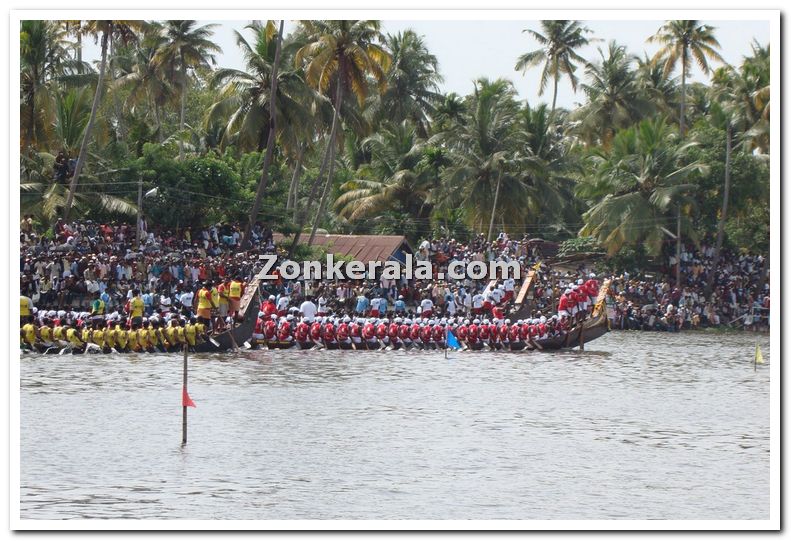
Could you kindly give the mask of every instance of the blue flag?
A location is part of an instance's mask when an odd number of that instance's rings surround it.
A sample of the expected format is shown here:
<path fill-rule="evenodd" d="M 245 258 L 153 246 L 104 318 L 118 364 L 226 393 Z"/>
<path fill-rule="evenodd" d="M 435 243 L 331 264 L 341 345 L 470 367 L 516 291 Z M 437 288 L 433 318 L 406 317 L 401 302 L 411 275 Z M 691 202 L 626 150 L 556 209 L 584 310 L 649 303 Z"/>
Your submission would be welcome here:
<path fill-rule="evenodd" d="M 447 333 L 447 338 L 446 342 L 447 342 L 446 346 L 455 349 L 460 349 L 460 344 L 452 331 L 448 330 Z"/>

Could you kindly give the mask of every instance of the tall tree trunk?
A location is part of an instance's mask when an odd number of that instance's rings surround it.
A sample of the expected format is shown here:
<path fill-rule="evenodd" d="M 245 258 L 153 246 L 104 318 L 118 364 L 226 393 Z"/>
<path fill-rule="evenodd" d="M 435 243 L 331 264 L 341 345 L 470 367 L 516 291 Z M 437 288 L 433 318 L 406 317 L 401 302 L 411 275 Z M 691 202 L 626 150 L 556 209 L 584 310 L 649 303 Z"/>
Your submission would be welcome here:
<path fill-rule="evenodd" d="M 27 146 L 34 146 L 37 144 L 36 113 L 36 97 L 38 90 L 38 68 L 35 64 L 33 67 L 33 77 L 29 110 L 30 118 L 30 124 L 28 132 L 28 137 Z"/>
<path fill-rule="evenodd" d="M 330 141 L 330 149 L 329 171 L 324 189 L 317 213 L 314 222 L 308 244 L 311 245 L 315 237 L 316 231 L 323 216 L 326 205 L 326 200 L 328 196 L 334 170 L 335 145 L 336 145 L 334 134 Z M 337 131 L 337 125 L 343 97 L 343 87 L 341 83 L 342 79 L 340 75 L 344 70 L 343 60 L 340 61 L 338 72 L 338 79 L 335 108 L 333 118 L 333 129 Z"/>
<path fill-rule="evenodd" d="M 556 107 L 556 103 L 558 87 L 558 77 L 557 74 L 554 78 L 554 85 L 553 96 L 552 105 L 550 113 L 550 117 L 554 115 L 554 112 Z"/>
<path fill-rule="evenodd" d="M 182 52 L 181 57 L 182 79 L 182 86 L 180 110 L 179 137 L 179 160 L 182 161 L 184 157 L 183 139 L 183 133 L 185 122 L 185 111 L 187 87 L 187 73 L 186 66 L 184 62 L 184 57 Z"/>
<path fill-rule="evenodd" d="M 487 237 L 487 243 L 491 243 L 491 238 L 493 233 L 493 229 L 496 211 L 499 195 L 501 184 L 502 172 L 501 168 L 498 175 L 498 179 L 493 205 L 489 227 Z"/>
<path fill-rule="evenodd" d="M 756 286 L 755 295 L 760 296 L 763 294 L 763 289 L 766 281 L 769 268 L 769 258 L 770 252 L 767 252 L 766 256 L 765 256 L 758 282 Z M 763 301 L 763 297 L 760 297 L 762 301 Z"/>
<path fill-rule="evenodd" d="M 101 97 L 102 85 L 106 68 L 107 58 L 108 35 L 112 33 L 112 25 L 102 34 L 101 45 L 101 60 L 97 84 L 89 120 L 85 130 L 73 176 L 71 180 L 68 193 L 63 212 L 63 218 L 64 222 L 68 221 L 69 216 L 81 171 L 84 165 L 87 155 L 87 148 L 91 135 Z"/>
<path fill-rule="evenodd" d="M 683 139 L 685 135 L 685 131 L 686 95 L 686 67 L 687 51 L 685 48 L 682 53 L 682 71 L 681 90 L 680 111 L 679 122 L 681 139 Z"/>
<path fill-rule="evenodd" d="M 681 208 L 680 203 L 677 207 L 677 217 L 676 240 L 676 267 L 675 271 L 676 277 L 676 287 L 681 289 L 681 243 Z"/>
<path fill-rule="evenodd" d="M 288 258 L 291 257 L 301 237 L 302 230 L 306 222 L 308 213 L 320 182 L 324 177 L 325 172 L 328 165 L 332 147 L 337 132 L 338 116 L 338 109 L 336 106 L 333 116 L 331 131 L 325 153 L 319 173 L 316 179 L 312 184 L 309 196 L 304 209 L 300 214 L 294 239 L 289 250 Z M 342 90 L 341 78 L 339 76 L 336 86 L 336 96 L 341 96 Z"/>
<path fill-rule="evenodd" d="M 160 109 L 158 105 L 155 100 L 151 99 L 151 111 L 153 109 L 156 128 L 156 140 L 161 143 L 162 139 L 162 134 L 160 113 Z"/>
<path fill-rule="evenodd" d="M 271 78 L 269 108 L 270 108 L 269 129 L 266 151 L 263 167 L 253 206 L 249 218 L 248 223 L 245 228 L 241 245 L 242 250 L 250 246 L 250 234 L 258 215 L 265 190 L 268 184 L 269 176 L 269 168 L 271 164 L 273 153 L 276 134 L 276 107 L 277 75 L 280 58 L 283 28 L 284 21 L 281 19 L 276 46 L 275 55 L 272 68 Z"/>
<path fill-rule="evenodd" d="M 286 210 L 296 210 L 296 203 L 298 191 L 299 181 L 301 174 L 303 157 L 305 150 L 305 145 L 301 142 L 298 146 L 298 154 L 289 188 L 287 199 Z M 296 219 L 296 211 L 293 218 Z"/>
<path fill-rule="evenodd" d="M 724 229 L 727 217 L 729 198 L 731 167 L 732 141 L 732 127 L 729 121 L 726 130 L 726 151 L 724 180 L 723 199 L 720 219 L 719 220 L 712 269 L 707 279 L 704 295 L 708 296 L 711 292 L 717 268 L 719 264 L 720 254 L 724 238 Z"/>
<path fill-rule="evenodd" d="M 325 151 L 319 173 L 312 183 L 310 189 L 309 194 L 304 207 L 301 211 L 298 211 L 298 216 L 296 220 L 297 226 L 295 236 L 289 249 L 288 257 L 291 257 L 300 239 L 302 231 L 306 222 L 309 211 L 316 196 L 318 187 L 323 179 L 324 173 L 328 165 L 330 156 L 330 143 L 329 140 Z"/>
<path fill-rule="evenodd" d="M 77 36 L 77 42 L 76 47 L 77 59 L 78 63 L 82 63 L 82 34 L 79 30 L 79 28 L 78 27 Z"/>
<path fill-rule="evenodd" d="M 116 117 L 118 132 L 118 140 L 122 141 L 126 139 L 126 132 L 122 115 L 122 109 L 115 88 L 115 70 L 113 66 L 113 60 L 115 56 L 115 43 L 112 34 L 109 39 L 109 47 L 111 60 L 109 64 L 110 86 L 112 94 L 115 117 Z"/>
<path fill-rule="evenodd" d="M 329 162 L 329 170 L 317 213 L 308 242 L 309 247 L 313 243 L 319 225 L 326 208 L 326 203 L 334 175 L 335 157 L 335 145 L 333 140 Z"/>

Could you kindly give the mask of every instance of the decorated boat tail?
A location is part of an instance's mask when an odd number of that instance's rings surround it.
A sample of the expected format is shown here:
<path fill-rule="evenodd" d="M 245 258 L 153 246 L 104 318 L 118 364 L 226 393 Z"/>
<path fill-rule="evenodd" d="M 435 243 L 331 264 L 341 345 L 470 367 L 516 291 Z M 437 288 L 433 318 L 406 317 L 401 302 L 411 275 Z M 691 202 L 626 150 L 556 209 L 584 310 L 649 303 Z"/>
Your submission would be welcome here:
<path fill-rule="evenodd" d="M 601 286 L 590 317 L 585 320 L 580 324 L 572 328 L 569 332 L 564 335 L 536 341 L 539 349 L 546 350 L 551 350 L 568 349 L 576 347 L 583 349 L 585 344 L 600 337 L 609 331 L 609 321 L 607 315 L 606 306 L 605 302 L 611 281 L 607 278 Z"/>
<path fill-rule="evenodd" d="M 215 352 L 241 348 L 245 342 L 249 340 L 254 331 L 260 305 L 259 292 L 260 279 L 255 278 L 246 285 L 240 303 L 239 312 L 243 314 L 241 320 L 235 323 L 233 327 L 223 332 L 213 335 L 209 341 L 197 344 L 195 348 L 195 352 Z"/>

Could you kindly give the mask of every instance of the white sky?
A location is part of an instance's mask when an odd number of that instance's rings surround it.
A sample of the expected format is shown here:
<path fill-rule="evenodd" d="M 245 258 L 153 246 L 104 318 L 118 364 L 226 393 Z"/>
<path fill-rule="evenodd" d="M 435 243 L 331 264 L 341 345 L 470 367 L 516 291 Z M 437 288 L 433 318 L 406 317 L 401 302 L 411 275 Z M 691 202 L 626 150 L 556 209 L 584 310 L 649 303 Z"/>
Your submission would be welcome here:
<path fill-rule="evenodd" d="M 536 49 L 539 45 L 528 35 L 521 31 L 526 28 L 540 30 L 539 22 L 534 20 L 510 21 L 421 20 L 409 21 L 385 21 L 381 25 L 384 33 L 394 33 L 410 28 L 424 36 L 430 52 L 437 56 L 441 75 L 445 78 L 442 91 L 464 94 L 471 93 L 473 80 L 483 75 L 491 79 L 503 77 L 513 81 L 520 97 L 534 103 L 541 101 L 551 102 L 551 85 L 542 97 L 537 97 L 540 68 L 531 69 L 524 75 L 514 70 L 516 59 L 522 53 Z M 606 49 L 608 42 L 613 39 L 626 46 L 630 53 L 642 56 L 644 51 L 651 55 L 660 47 L 656 44 L 646 43 L 646 39 L 655 33 L 664 21 L 628 20 L 595 20 L 583 22 L 593 31 L 591 36 L 602 40 L 580 50 L 582 56 L 591 61 L 600 59 L 597 48 Z M 743 57 L 750 54 L 753 38 L 763 45 L 769 44 L 769 23 L 765 21 L 744 21 L 708 20 L 701 22 L 715 26 L 715 34 L 721 45 L 720 53 L 729 64 L 739 64 Z M 219 67 L 244 68 L 243 61 L 236 45 L 233 30 L 241 30 L 250 38 L 249 32 L 243 30 L 248 21 L 204 21 L 219 24 L 215 29 L 214 39 L 224 51 L 217 58 Z M 558 91 L 558 106 L 570 107 L 583 99 L 581 94 L 574 94 L 567 80 L 562 78 Z M 98 47 L 89 41 L 85 53 L 86 58 L 98 58 Z M 691 81 L 707 81 L 705 77 L 696 66 L 692 73 Z M 285 28 L 287 34 L 294 26 L 294 22 L 287 22 Z M 584 69 L 578 68 L 580 80 L 584 80 Z"/>

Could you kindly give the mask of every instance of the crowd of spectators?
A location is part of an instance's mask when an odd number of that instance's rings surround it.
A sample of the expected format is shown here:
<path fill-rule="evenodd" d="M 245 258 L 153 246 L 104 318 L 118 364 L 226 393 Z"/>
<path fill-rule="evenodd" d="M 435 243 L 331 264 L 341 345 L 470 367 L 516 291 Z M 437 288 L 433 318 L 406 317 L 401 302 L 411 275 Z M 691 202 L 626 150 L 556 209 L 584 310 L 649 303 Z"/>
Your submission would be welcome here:
<path fill-rule="evenodd" d="M 24 216 L 21 225 L 21 295 L 31 298 L 35 306 L 51 310 L 87 308 L 98 295 L 105 299 L 108 311 L 122 309 L 133 288 L 143 292 L 147 313 L 179 309 L 207 281 L 217 283 L 236 275 L 248 282 L 261 268 L 258 254 L 277 252 L 270 229 L 258 223 L 251 232 L 252 247 L 244 252 L 239 250 L 243 227 L 239 224 L 216 224 L 205 228 L 174 230 L 148 227 L 143 220 L 139 245 L 134 225 L 123 223 L 95 223 L 89 220 L 66 224 L 59 220 L 49 234 L 36 233 L 32 216 Z M 760 329 L 768 327 L 769 291 L 768 273 L 763 273 L 764 259 L 759 255 L 738 255 L 723 250 L 710 297 L 702 295 L 712 266 L 712 248 L 704 245 L 699 250 L 685 249 L 682 255 L 683 288 L 674 287 L 671 276 L 617 274 L 613 279 L 607 305 L 614 329 L 673 330 L 726 325 Z M 429 303 L 437 314 L 466 315 L 500 304 L 506 312 L 522 284 L 512 279 L 501 280 L 491 287 L 488 280 L 394 280 L 372 277 L 365 280 L 328 282 L 324 280 L 289 281 L 279 278 L 262 284 L 263 296 L 274 295 L 279 307 L 297 307 L 307 296 L 316 300 L 320 311 L 368 313 L 375 309 L 380 314 L 413 311 Z M 502 232 L 490 243 L 480 234 L 467 241 L 440 237 L 419 242 L 415 257 L 431 263 L 434 276 L 446 270 L 452 260 L 519 262 L 523 278 L 542 258 L 541 245 L 526 237 L 514 239 Z M 527 298 L 533 317 L 555 313 L 559 296 L 579 279 L 594 271 L 602 277 L 601 269 L 581 265 L 571 269 L 551 268 L 545 263 L 540 267 L 539 278 Z"/>

